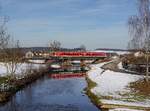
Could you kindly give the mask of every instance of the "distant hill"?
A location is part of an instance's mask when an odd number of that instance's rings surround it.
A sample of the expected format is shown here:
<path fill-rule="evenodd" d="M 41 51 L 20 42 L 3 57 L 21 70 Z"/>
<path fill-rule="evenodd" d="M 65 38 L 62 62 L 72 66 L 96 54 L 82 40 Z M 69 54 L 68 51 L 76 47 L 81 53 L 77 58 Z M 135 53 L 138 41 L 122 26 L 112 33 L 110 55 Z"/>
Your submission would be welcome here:
<path fill-rule="evenodd" d="M 45 52 L 50 52 L 51 51 L 49 47 L 21 47 L 22 51 L 25 53 L 29 51 L 36 52 L 44 51 Z M 82 51 L 82 48 L 75 48 L 71 49 L 67 48 L 61 48 L 60 51 Z"/>
<path fill-rule="evenodd" d="M 126 49 L 118 49 L 106 48 L 98 48 L 94 50 L 98 50 L 111 51 L 130 51 Z"/>

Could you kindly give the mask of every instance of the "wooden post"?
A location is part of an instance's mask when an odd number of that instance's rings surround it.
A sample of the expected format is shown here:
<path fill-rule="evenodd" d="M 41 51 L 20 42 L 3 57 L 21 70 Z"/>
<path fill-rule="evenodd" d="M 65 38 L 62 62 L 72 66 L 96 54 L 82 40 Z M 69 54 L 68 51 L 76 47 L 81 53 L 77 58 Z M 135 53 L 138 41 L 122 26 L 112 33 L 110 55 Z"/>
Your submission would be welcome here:
<path fill-rule="evenodd" d="M 146 82 L 150 81 L 149 80 L 149 59 L 148 50 L 146 53 Z"/>

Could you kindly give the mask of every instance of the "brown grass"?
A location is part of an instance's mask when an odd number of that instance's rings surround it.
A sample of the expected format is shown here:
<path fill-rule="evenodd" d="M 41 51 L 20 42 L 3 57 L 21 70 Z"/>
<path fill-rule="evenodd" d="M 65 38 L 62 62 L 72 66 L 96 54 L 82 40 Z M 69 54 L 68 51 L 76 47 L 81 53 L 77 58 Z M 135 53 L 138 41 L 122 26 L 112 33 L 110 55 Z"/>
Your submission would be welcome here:
<path fill-rule="evenodd" d="M 130 87 L 132 90 L 133 91 L 140 95 L 149 97 L 150 95 L 150 79 L 147 83 L 145 79 L 140 79 L 142 80 L 139 80 L 135 82 L 130 83 Z"/>

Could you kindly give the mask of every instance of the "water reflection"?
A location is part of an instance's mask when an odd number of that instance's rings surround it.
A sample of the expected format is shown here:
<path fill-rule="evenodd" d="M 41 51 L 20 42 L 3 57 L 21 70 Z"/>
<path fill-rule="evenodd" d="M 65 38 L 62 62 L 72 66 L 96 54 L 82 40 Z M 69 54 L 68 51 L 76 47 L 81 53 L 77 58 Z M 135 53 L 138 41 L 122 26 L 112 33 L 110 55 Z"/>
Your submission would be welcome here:
<path fill-rule="evenodd" d="M 35 104 L 27 105 L 24 104 L 20 106 L 19 104 L 12 107 L 8 107 L 8 108 L 1 111 L 80 111 L 79 108 L 74 105 L 72 105 L 70 104 L 65 106 L 65 105 L 54 104 L 48 105 L 50 104 L 45 105 L 47 104 L 39 104 L 33 105 Z"/>
<path fill-rule="evenodd" d="M 1 107 L 0 106 L 0 111 L 98 111 L 98 110 L 90 101 L 87 96 L 80 92 L 86 87 L 86 83 L 84 79 L 85 78 L 75 78 L 55 79 L 51 79 L 47 77 L 46 77 L 42 79 L 35 82 L 37 83 L 35 83 L 21 91 L 16 94 L 12 99 L 12 100 L 5 105 Z"/>

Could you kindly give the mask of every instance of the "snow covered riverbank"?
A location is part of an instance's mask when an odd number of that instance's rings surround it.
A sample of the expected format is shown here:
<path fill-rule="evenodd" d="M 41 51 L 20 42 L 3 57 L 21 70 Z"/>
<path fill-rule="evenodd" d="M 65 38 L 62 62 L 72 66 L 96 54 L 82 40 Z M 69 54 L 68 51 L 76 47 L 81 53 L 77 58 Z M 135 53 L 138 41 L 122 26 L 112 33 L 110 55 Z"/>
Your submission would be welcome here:
<path fill-rule="evenodd" d="M 38 69 L 46 67 L 45 64 L 37 64 L 25 63 L 21 63 L 16 70 L 15 74 L 17 75 L 21 75 L 25 73 L 26 73 L 27 70 L 32 69 L 37 69 L 38 71 Z M 5 76 L 9 75 L 7 73 L 7 68 L 6 68 L 4 63 L 0 62 L 0 77 Z"/>
<path fill-rule="evenodd" d="M 115 108 L 118 106 L 124 108 L 124 107 L 133 108 L 142 108 L 140 109 L 146 108 L 150 108 L 150 98 L 144 99 L 140 101 L 137 99 L 137 95 L 134 95 L 134 94 L 128 86 L 129 86 L 129 83 L 136 81 L 143 77 L 143 76 L 136 75 L 125 73 L 116 72 L 108 70 L 104 71 L 101 67 L 107 63 L 101 63 L 99 64 L 93 65 L 92 64 L 91 69 L 88 73 L 88 77 L 89 79 L 97 84 L 96 87 L 92 88 L 91 91 L 91 92 L 99 98 L 101 98 L 99 101 L 100 105 L 103 107 L 108 107 Z M 118 110 L 121 111 L 127 111 L 125 110 Z M 113 107 L 114 106 L 116 107 Z"/>
<path fill-rule="evenodd" d="M 24 63 L 20 64 L 16 71 L 13 75 L 13 77 L 12 75 L 7 73 L 7 68 L 3 65 L 5 65 L 4 63 L 0 63 L 0 79 L 1 77 L 0 86 L 0 104 L 9 101 L 9 100 L 15 93 L 16 92 L 20 90 L 29 84 L 33 82 L 39 78 L 44 76 L 48 71 L 48 68 L 47 70 L 46 65 L 42 64 L 38 64 Z M 11 75 L 13 78 L 10 78 Z"/>

